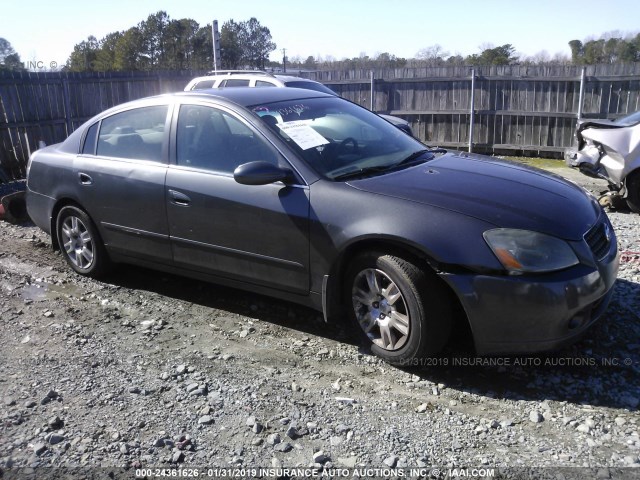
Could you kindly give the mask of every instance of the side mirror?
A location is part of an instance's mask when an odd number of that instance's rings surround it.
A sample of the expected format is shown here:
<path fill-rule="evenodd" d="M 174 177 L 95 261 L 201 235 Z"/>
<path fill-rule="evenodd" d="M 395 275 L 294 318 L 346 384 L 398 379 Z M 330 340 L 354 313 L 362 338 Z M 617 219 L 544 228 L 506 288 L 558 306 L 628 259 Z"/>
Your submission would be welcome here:
<path fill-rule="evenodd" d="M 234 178 L 237 183 L 248 185 L 265 185 L 279 181 L 285 182 L 293 177 L 291 170 L 281 167 L 265 161 L 255 161 L 239 165 L 234 171 Z"/>

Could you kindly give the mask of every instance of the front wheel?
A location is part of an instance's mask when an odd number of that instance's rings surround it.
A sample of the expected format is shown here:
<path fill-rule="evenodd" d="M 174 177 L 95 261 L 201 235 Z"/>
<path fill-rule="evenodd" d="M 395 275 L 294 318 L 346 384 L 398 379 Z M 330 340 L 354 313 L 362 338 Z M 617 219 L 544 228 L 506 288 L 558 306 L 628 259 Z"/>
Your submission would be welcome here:
<path fill-rule="evenodd" d="M 86 212 L 74 206 L 66 206 L 61 209 L 58 215 L 56 223 L 56 231 L 61 252 L 72 269 L 80 274 L 93 277 L 97 277 L 103 274 L 108 269 L 109 261 L 105 248 L 94 224 Z"/>
<path fill-rule="evenodd" d="M 422 270 L 413 263 L 403 258 L 378 252 L 371 252 L 356 257 L 347 272 L 346 290 L 351 318 L 357 332 L 370 346 L 372 352 L 389 363 L 400 366 L 410 366 L 426 356 L 439 352 L 447 342 L 451 331 L 452 317 L 448 293 L 440 281 L 432 272 Z"/>
<path fill-rule="evenodd" d="M 626 184 L 627 196 L 626 200 L 627 204 L 632 211 L 636 213 L 640 213 L 640 170 L 636 168 L 636 170 L 628 175 L 626 179 Z"/>

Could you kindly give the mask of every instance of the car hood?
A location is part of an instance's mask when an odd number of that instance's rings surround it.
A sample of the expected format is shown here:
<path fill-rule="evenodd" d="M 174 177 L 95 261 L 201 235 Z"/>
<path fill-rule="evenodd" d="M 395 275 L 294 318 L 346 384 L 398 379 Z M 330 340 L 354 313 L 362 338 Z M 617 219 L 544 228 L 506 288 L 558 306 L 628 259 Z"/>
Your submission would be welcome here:
<path fill-rule="evenodd" d="M 498 227 L 524 229 L 545 233 L 568 240 L 580 241 L 584 234 L 597 220 L 600 210 L 596 200 L 580 187 L 557 176 L 537 169 L 478 155 L 459 153 L 449 153 L 418 166 L 374 177 L 349 181 L 352 187 L 369 192 L 434 206 L 480 219 Z"/>

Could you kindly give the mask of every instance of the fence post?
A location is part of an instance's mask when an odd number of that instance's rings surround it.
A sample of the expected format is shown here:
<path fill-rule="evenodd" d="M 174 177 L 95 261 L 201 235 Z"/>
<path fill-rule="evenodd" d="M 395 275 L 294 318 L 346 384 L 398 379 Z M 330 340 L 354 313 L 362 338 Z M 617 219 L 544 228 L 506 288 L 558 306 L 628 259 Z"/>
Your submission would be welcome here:
<path fill-rule="evenodd" d="M 586 72 L 586 67 L 582 67 L 581 74 L 580 82 L 579 99 L 577 116 L 578 122 L 582 117 L 582 116 L 584 97 L 585 80 Z"/>
<path fill-rule="evenodd" d="M 371 70 L 370 73 L 371 78 L 370 87 L 370 110 L 375 113 L 374 104 L 374 70 Z"/>
<path fill-rule="evenodd" d="M 70 92 L 69 87 L 68 76 L 65 75 L 62 79 L 64 109 L 65 113 L 66 136 L 69 136 L 73 131 L 73 127 L 71 115 Z"/>
<path fill-rule="evenodd" d="M 474 121 L 475 91 L 475 69 L 471 69 L 471 88 L 470 111 L 469 139 L 468 146 L 468 150 L 471 154 L 473 146 Z"/>

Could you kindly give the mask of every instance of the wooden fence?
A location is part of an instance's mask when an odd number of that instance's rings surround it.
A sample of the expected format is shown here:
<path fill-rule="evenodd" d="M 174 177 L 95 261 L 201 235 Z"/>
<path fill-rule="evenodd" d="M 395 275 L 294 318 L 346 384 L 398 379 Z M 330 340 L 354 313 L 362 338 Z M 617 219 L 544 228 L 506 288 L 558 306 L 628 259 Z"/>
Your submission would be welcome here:
<path fill-rule="evenodd" d="M 190 79 L 204 72 L 120 72 L 98 73 L 66 73 L 58 72 L 44 73 L 0 72 L 0 164 L 11 178 L 25 178 L 26 165 L 30 152 L 38 148 L 40 141 L 50 144 L 62 141 L 82 123 L 103 110 L 124 102 L 152 95 L 183 90 Z"/>
<path fill-rule="evenodd" d="M 527 67 L 522 66 L 460 67 L 437 67 L 410 69 L 327 71 L 305 73 L 303 76 L 322 82 L 344 97 L 377 112 L 401 116 L 410 122 L 417 137 L 429 144 L 492 153 L 530 154 L 559 157 L 569 147 L 573 146 L 577 118 L 617 118 L 640 109 L 640 64 L 619 65 Z"/>
<path fill-rule="evenodd" d="M 438 67 L 407 69 L 331 71 L 306 72 L 300 75 L 325 83 L 342 96 L 380 113 L 388 113 L 406 118 L 411 124 L 416 135 L 428 144 L 486 152 L 558 156 L 574 142 L 573 134 L 577 118 L 616 118 L 640 109 L 640 64 L 579 67 L 571 66 L 543 67 L 506 66 L 496 67 Z M 105 109 L 123 102 L 151 95 L 182 90 L 189 80 L 204 72 L 21 73 L 17 72 L 0 72 L 0 164 L 9 175 L 18 178 L 24 177 L 29 153 L 37 148 L 40 141 L 50 144 L 62 141 L 80 124 Z"/>

